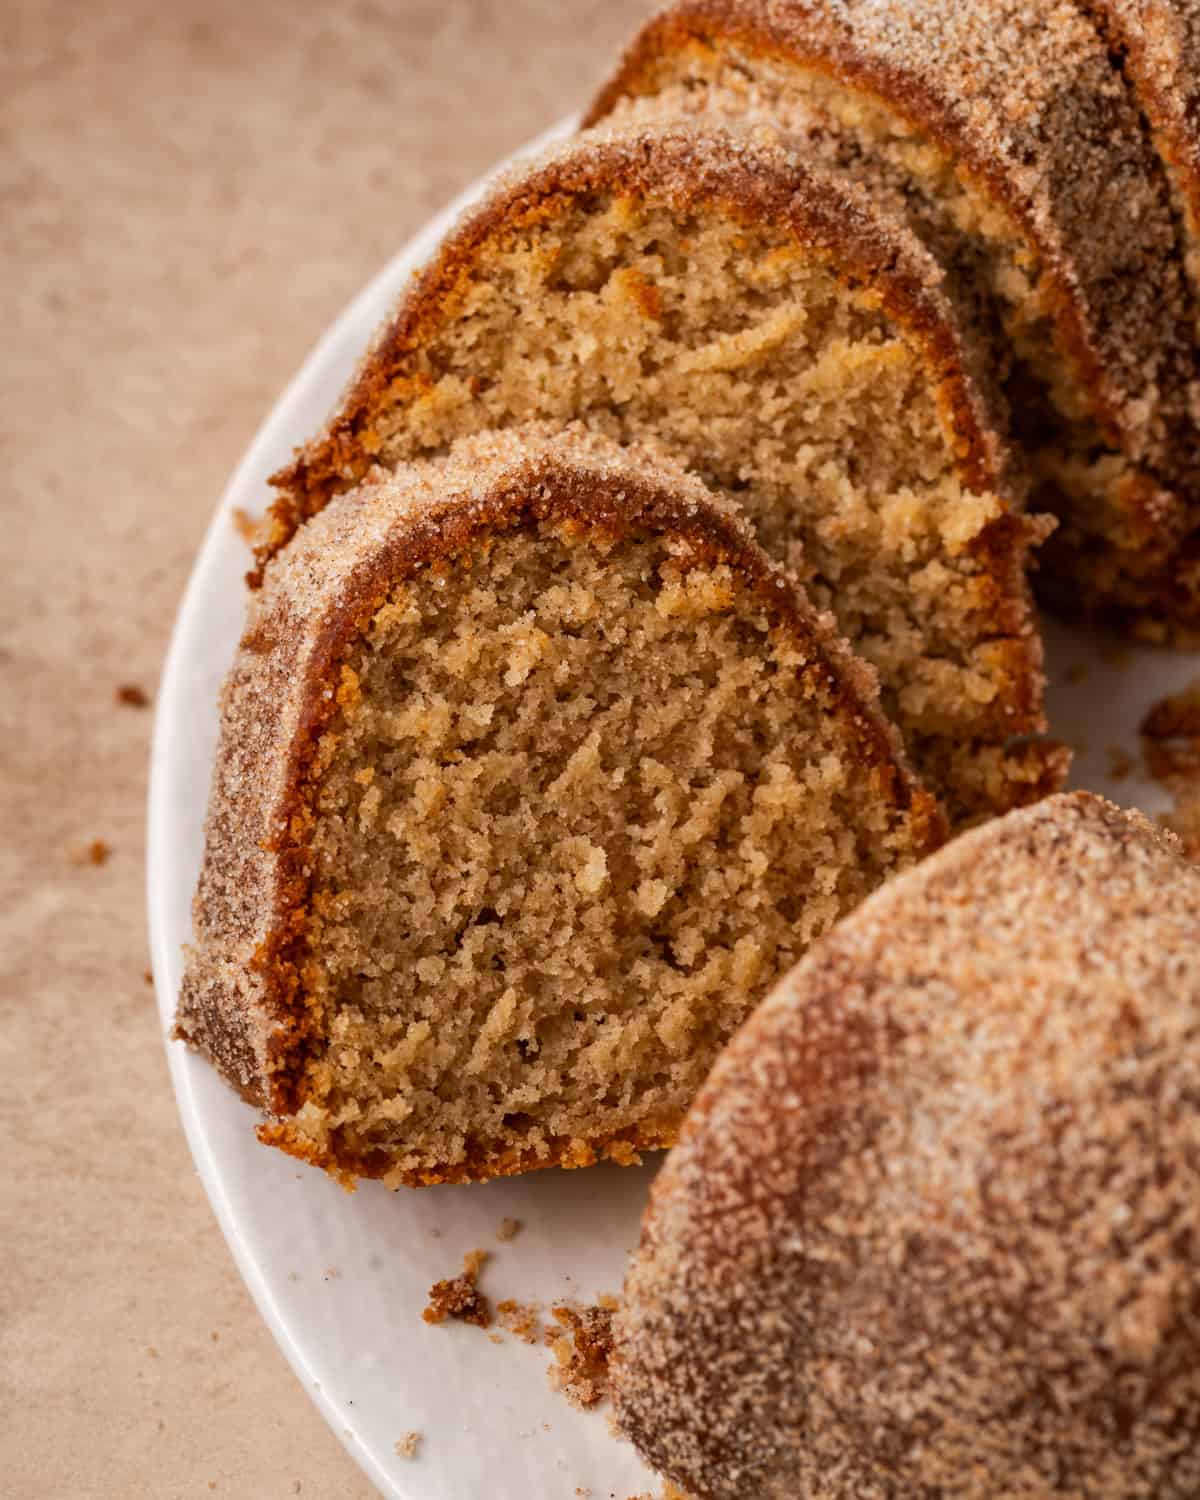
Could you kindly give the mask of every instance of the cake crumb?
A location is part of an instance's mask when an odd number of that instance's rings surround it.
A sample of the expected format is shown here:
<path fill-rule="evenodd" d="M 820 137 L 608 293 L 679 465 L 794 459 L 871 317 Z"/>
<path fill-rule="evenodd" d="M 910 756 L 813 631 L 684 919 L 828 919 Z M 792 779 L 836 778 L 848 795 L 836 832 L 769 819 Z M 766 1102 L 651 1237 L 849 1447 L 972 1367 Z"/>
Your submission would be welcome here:
<path fill-rule="evenodd" d="M 429 1290 L 429 1303 L 421 1315 L 427 1323 L 443 1323 L 448 1317 L 485 1329 L 491 1326 L 492 1313 L 489 1301 L 478 1289 L 477 1284 L 480 1271 L 488 1258 L 488 1251 L 477 1249 L 464 1255 L 464 1271 L 457 1277 L 436 1282 Z"/>
<path fill-rule="evenodd" d="M 523 1221 L 510 1217 L 506 1217 L 501 1220 L 496 1237 L 499 1242 L 508 1243 L 514 1240 L 523 1228 Z"/>
<path fill-rule="evenodd" d="M 527 1344 L 539 1344 L 543 1342 L 543 1332 L 539 1307 L 532 1303 L 523 1303 L 510 1299 L 498 1302 L 496 1310 L 499 1322 L 504 1329 Z"/>
<path fill-rule="evenodd" d="M 112 847 L 107 841 L 97 838 L 83 844 L 72 845 L 68 850 L 68 859 L 71 864 L 78 866 L 102 866 L 107 862 L 113 852 Z"/>
<path fill-rule="evenodd" d="M 262 519 L 253 517 L 241 507 L 233 507 L 231 516 L 235 529 L 242 540 L 251 546 L 257 546 L 264 530 Z"/>
<path fill-rule="evenodd" d="M 141 709 L 149 706 L 150 700 L 144 689 L 137 684 L 131 683 L 123 683 L 117 685 L 114 691 L 114 697 L 117 705 Z"/>
<path fill-rule="evenodd" d="M 414 1430 L 407 1432 L 395 1442 L 394 1449 L 397 1456 L 410 1461 L 416 1457 L 418 1448 L 422 1440 L 423 1434 L 419 1431 Z"/>
<path fill-rule="evenodd" d="M 604 1400 L 608 1393 L 608 1362 L 613 1348 L 612 1309 L 597 1305 L 578 1310 L 564 1304 L 553 1307 L 552 1312 L 562 1330 L 548 1329 L 546 1335 L 556 1359 L 549 1372 L 552 1387 L 564 1394 L 575 1405 L 583 1409 L 591 1408 Z"/>

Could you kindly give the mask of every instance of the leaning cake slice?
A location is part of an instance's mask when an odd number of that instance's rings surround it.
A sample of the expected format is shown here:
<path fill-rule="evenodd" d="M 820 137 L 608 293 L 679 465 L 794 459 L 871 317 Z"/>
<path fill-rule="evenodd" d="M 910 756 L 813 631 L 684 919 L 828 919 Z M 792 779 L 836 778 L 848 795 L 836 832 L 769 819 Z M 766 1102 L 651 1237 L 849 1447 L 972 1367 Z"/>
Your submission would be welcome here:
<path fill-rule="evenodd" d="M 941 814 L 906 767 L 896 733 L 879 709 L 873 678 L 758 547 L 739 513 L 681 470 L 581 432 L 472 436 L 443 458 L 378 476 L 332 502 L 270 565 L 226 687 L 219 749 L 178 1030 L 269 1115 L 263 1138 L 344 1178 L 378 1176 L 395 1185 L 480 1179 L 557 1164 L 578 1166 L 667 1144 L 716 1054 L 776 978 L 842 913 L 941 839 Z"/>
<path fill-rule="evenodd" d="M 1200 3 L 1196 0 L 1080 0 L 1081 4 L 1095 14 L 1127 77 L 1149 124 L 1157 151 L 1165 166 L 1183 228 L 1186 267 L 1196 295 L 1196 306 L 1200 312 Z"/>
<path fill-rule="evenodd" d="M 949 271 L 971 315 L 995 333 L 1015 430 L 1028 448 L 1037 485 L 1035 499 L 1062 519 L 1039 576 L 1048 598 L 1062 607 L 1117 616 L 1151 638 L 1200 628 L 1200 591 L 1186 538 L 1200 520 L 1200 444 L 1190 405 L 1195 376 L 1194 317 L 1167 180 L 1132 96 L 1092 22 L 1074 4 L 1031 4 L 1024 0 L 680 0 L 647 23 L 589 113 L 587 121 L 660 118 L 768 120 L 798 139 L 806 153 L 860 183 L 878 202 L 898 203 Z"/>
<path fill-rule="evenodd" d="M 937 265 L 899 220 L 876 214 L 861 193 L 813 174 L 794 152 L 735 131 L 670 124 L 581 139 L 506 180 L 457 228 L 384 329 L 329 426 L 277 480 L 274 531 L 263 560 L 307 517 L 368 470 L 443 451 L 459 435 L 536 419 L 584 422 L 623 442 L 652 442 L 743 504 L 768 551 L 794 568 L 820 608 L 832 608 L 847 639 L 880 672 L 886 708 L 900 726 L 915 764 L 957 820 L 981 818 L 1054 789 L 1063 769 L 1063 752 L 1030 738 L 1043 730 L 1041 651 L 1026 584 L 1027 553 L 1040 525 L 1020 514 L 1021 489 L 978 370 L 978 350 L 956 320 Z"/>

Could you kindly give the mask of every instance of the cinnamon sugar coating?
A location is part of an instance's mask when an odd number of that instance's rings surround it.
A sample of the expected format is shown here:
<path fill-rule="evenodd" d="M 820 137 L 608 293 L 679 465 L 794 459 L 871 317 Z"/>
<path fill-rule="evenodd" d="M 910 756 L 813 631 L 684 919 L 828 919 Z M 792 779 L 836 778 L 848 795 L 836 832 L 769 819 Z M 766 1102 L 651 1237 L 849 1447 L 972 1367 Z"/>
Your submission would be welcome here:
<path fill-rule="evenodd" d="M 477 435 L 440 460 L 376 476 L 310 521 L 270 566 L 224 692 L 222 731 L 177 1030 L 270 1116 L 261 1138 L 343 1177 L 382 1176 L 394 1185 L 478 1179 L 545 1166 L 636 1161 L 638 1150 L 666 1145 L 718 1047 L 806 944 L 889 875 L 937 845 L 944 825 L 934 801 L 909 772 L 871 676 L 758 548 L 740 512 L 674 465 L 581 430 Z"/>
<path fill-rule="evenodd" d="M 1190 536 L 1200 522 L 1200 453 L 1195 418 L 1194 300 L 1184 278 L 1169 186 L 1134 102 L 1092 22 L 1074 4 L 1030 5 L 1021 0 L 943 4 L 941 0 L 680 0 L 647 24 L 584 119 L 652 118 L 654 110 L 770 118 L 804 140 L 811 153 L 862 182 L 877 199 L 907 203 L 914 225 L 982 306 L 983 320 L 1004 330 L 997 365 L 1011 365 L 1005 385 L 1045 503 L 1063 518 L 1042 577 L 1048 596 L 1063 607 L 1111 612 L 1153 638 L 1198 627 L 1200 583 Z"/>
<path fill-rule="evenodd" d="M 1195 0 L 1079 0 L 1100 20 L 1109 43 L 1120 51 L 1123 66 L 1150 125 L 1160 158 L 1166 164 L 1186 237 L 1186 264 L 1193 286 L 1200 295 L 1200 4 Z"/>
<path fill-rule="evenodd" d="M 1200 1489 L 1200 875 L 1181 857 L 1178 842 L 1143 819 L 1084 793 L 1058 796 L 968 834 L 866 902 L 810 953 L 767 1000 L 719 1060 L 655 1186 L 617 1324 L 611 1373 L 619 1420 L 646 1457 L 699 1500 L 741 1500 L 802 1495 L 811 1500 L 929 1500 L 1192 1500 Z"/>

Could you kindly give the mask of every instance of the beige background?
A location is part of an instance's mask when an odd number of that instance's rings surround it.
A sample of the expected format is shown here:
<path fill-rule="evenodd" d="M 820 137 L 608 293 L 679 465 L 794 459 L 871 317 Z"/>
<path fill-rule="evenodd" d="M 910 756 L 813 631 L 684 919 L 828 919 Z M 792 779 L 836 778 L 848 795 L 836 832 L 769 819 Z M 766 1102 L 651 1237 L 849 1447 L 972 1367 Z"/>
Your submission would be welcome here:
<path fill-rule="evenodd" d="M 6 0 L 0 49 L 0 1005 L 0 1123 L 5 1164 L 0 1189 L 0 1492 L 14 1500 L 210 1496 L 366 1500 L 373 1492 L 309 1405 L 244 1292 L 194 1174 L 174 1112 L 151 992 L 143 911 L 143 803 L 152 713 L 115 704 L 118 683 L 154 688 L 174 611 L 204 527 L 225 479 L 276 395 L 325 325 L 409 234 L 477 172 L 581 101 L 644 6 L 641 0 L 333 0 Z M 113 846 L 104 866 L 71 864 L 68 849 L 99 837 Z"/>

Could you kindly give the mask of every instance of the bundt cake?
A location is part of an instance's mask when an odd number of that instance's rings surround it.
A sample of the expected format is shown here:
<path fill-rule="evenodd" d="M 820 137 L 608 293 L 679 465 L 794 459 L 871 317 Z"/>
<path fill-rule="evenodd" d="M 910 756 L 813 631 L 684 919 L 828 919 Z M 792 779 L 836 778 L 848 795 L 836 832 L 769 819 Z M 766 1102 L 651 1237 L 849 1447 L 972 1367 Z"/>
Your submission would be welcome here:
<path fill-rule="evenodd" d="M 1041 651 L 1025 584 L 1028 547 L 1043 524 L 1020 514 L 1021 488 L 991 408 L 978 350 L 955 320 L 935 262 L 900 222 L 877 214 L 860 191 L 814 175 L 794 152 L 729 128 L 703 131 L 677 122 L 579 139 L 506 180 L 455 230 L 383 330 L 327 429 L 282 473 L 264 563 L 299 524 L 369 470 L 440 452 L 458 435 L 530 420 L 581 420 L 621 441 L 651 441 L 744 504 L 767 550 L 796 569 L 819 607 L 833 609 L 850 644 L 880 671 L 886 709 L 899 723 L 915 765 L 957 821 L 985 816 L 1055 789 L 1065 769 L 1064 751 L 1032 738 L 1043 729 Z"/>
<path fill-rule="evenodd" d="M 899 204 L 944 266 L 968 316 L 991 332 L 1015 427 L 1031 458 L 1036 500 L 1062 519 L 1038 576 L 1048 600 L 1071 610 L 1114 615 L 1152 639 L 1200 627 L 1200 580 L 1186 539 L 1200 521 L 1200 443 L 1192 413 L 1195 305 L 1184 277 L 1167 181 L 1135 103 L 1092 21 L 1074 3 L 1037 4 L 1012 0 L 681 0 L 647 23 L 585 119 L 765 119 L 801 141 L 809 154 L 861 183 L 876 201 Z"/>
<path fill-rule="evenodd" d="M 678 468 L 585 431 L 513 433 L 469 437 L 439 459 L 369 475 L 307 524 L 267 570 L 224 692 L 221 735 L 177 1030 L 269 1115 L 261 1137 L 342 1177 L 379 1176 L 394 1185 L 478 1179 L 555 1164 L 581 1165 L 668 1143 L 715 1054 L 770 985 L 814 939 L 891 873 L 931 850 L 943 832 L 935 802 L 906 768 L 896 732 L 880 712 L 873 678 L 758 547 L 740 512 Z"/>
<path fill-rule="evenodd" d="M 999 1500 L 1194 1500 L 1200 1492 L 1200 876 L 1171 836 L 1093 796 L 1063 794 L 974 830 L 867 901 L 809 953 L 749 1021 L 717 1063 L 656 1183 L 616 1326 L 612 1377 L 619 1422 L 645 1456 L 697 1500 Z"/>

